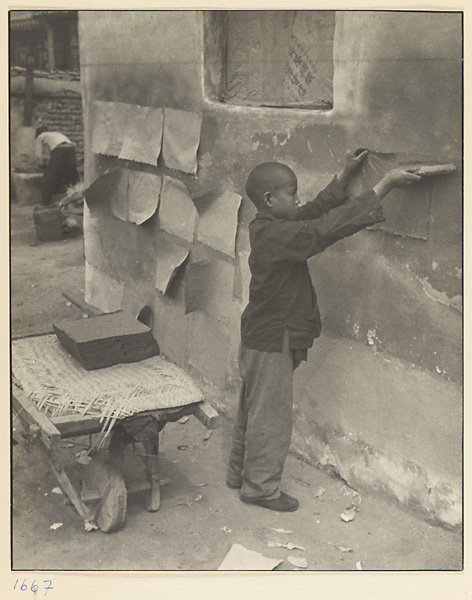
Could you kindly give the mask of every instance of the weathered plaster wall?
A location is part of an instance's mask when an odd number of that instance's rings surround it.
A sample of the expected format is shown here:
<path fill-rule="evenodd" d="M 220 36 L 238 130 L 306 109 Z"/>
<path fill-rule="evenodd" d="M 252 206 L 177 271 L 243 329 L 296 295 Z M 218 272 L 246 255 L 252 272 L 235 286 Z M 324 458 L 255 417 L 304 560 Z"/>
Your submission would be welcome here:
<path fill-rule="evenodd" d="M 324 332 L 296 377 L 294 449 L 311 461 L 331 466 L 356 488 L 379 490 L 451 526 L 460 523 L 461 463 L 461 200 L 461 75 L 460 16 L 452 14 L 337 12 L 335 44 L 334 110 L 323 112 L 227 106 L 217 101 L 221 83 L 221 34 L 216 13 L 208 16 L 193 11 L 123 12 L 104 13 L 96 11 L 80 13 L 79 26 L 85 117 L 86 182 L 90 184 L 106 170 L 117 166 L 170 174 L 184 181 L 192 195 L 217 186 L 243 193 L 245 178 L 253 166 L 268 159 L 287 162 L 299 176 L 301 198 L 308 199 L 330 180 L 347 148 L 366 147 L 377 152 L 415 157 L 419 154 L 457 165 L 456 174 L 432 182 L 427 239 L 397 236 L 380 231 L 364 231 L 312 259 L 310 266 L 323 313 Z M 215 258 L 234 268 L 233 297 L 224 296 L 225 314 L 184 313 L 185 271 L 180 272 L 165 297 L 154 288 L 155 240 L 160 235 L 158 214 L 142 226 L 115 220 L 105 198 L 100 216 L 86 216 L 87 299 L 107 311 L 120 306 L 137 314 L 145 304 L 155 308 L 154 331 L 165 354 L 225 390 L 220 407 L 234 414 L 238 384 L 236 357 L 239 338 L 239 318 L 247 293 L 248 278 L 243 259 L 248 250 L 247 225 L 254 215 L 252 204 L 244 197 L 240 211 L 235 260 L 194 241 L 188 263 Z M 92 154 L 90 146 L 93 99 L 203 112 L 203 120 L 197 177 L 169 171 L 160 163 L 155 169 Z"/>

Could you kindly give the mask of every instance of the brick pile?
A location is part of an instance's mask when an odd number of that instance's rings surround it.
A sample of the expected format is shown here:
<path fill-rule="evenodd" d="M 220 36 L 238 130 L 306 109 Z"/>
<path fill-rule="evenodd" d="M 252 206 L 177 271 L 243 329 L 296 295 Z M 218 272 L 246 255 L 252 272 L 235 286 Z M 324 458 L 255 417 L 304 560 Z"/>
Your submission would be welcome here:
<path fill-rule="evenodd" d="M 57 95 L 39 97 L 35 97 L 34 104 L 34 122 L 42 125 L 46 125 L 49 129 L 62 132 L 76 144 L 76 153 L 79 171 L 83 172 L 84 153 L 83 132 L 83 120 L 82 99 L 80 94 L 72 91 L 64 91 Z"/>

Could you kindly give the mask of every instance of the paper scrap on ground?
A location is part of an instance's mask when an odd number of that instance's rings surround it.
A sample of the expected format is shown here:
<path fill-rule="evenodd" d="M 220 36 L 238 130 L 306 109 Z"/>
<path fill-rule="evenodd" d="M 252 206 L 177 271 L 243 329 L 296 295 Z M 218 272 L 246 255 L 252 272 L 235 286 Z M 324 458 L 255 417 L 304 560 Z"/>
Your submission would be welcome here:
<path fill-rule="evenodd" d="M 292 531 L 281 528 L 271 528 L 273 527 L 269 528 L 279 533 L 292 534 Z"/>
<path fill-rule="evenodd" d="M 342 546 L 338 546 L 330 542 L 328 542 L 326 543 L 341 551 L 342 552 L 350 553 L 353 552 L 353 548 L 344 547 Z"/>
<path fill-rule="evenodd" d="M 353 520 L 355 518 L 356 514 L 356 508 L 354 507 L 348 507 L 342 514 L 341 512 L 340 518 L 345 522 L 349 522 Z"/>
<path fill-rule="evenodd" d="M 215 195 L 213 194 L 211 200 L 201 204 L 202 208 L 199 212 L 198 232 L 197 237 L 198 241 L 210 247 L 234 258 L 235 256 L 235 243 L 238 224 L 238 214 L 242 198 L 240 195 L 230 191 L 223 191 Z"/>
<path fill-rule="evenodd" d="M 92 151 L 95 153 L 108 155 L 118 157 L 121 151 L 128 115 L 132 112 L 135 106 L 118 102 L 110 102 L 95 100 L 93 104 L 93 118 Z"/>
<path fill-rule="evenodd" d="M 52 493 L 57 494 L 58 494 L 62 495 L 63 493 L 61 489 L 62 488 L 56 487 L 52 489 Z"/>
<path fill-rule="evenodd" d="M 313 494 L 314 498 L 317 498 L 323 496 L 326 491 L 327 490 L 323 487 L 319 487 L 317 491 Z"/>
<path fill-rule="evenodd" d="M 239 544 L 236 543 L 232 545 L 230 550 L 220 565 L 217 570 L 270 570 L 274 569 L 283 562 L 283 559 L 275 559 L 263 556 L 263 555 L 257 552 L 250 550 Z"/>
<path fill-rule="evenodd" d="M 294 544 L 290 542 L 278 542 L 270 541 L 269 543 L 268 541 L 268 546 L 273 547 L 279 547 L 284 548 L 289 550 L 293 550 L 295 549 L 303 551 L 305 550 L 304 547 Z"/>
<path fill-rule="evenodd" d="M 185 185 L 177 179 L 165 176 L 162 186 L 159 213 L 159 227 L 164 230 L 189 242 L 193 242 L 193 237 L 197 212 Z"/>
<path fill-rule="evenodd" d="M 362 565 L 362 561 L 358 561 L 357 563 L 356 561 L 356 569 L 359 570 L 363 570 Z"/>
<path fill-rule="evenodd" d="M 92 218 L 107 211 L 114 204 L 116 208 L 121 207 L 119 213 L 124 217 L 123 221 L 127 219 L 127 202 L 128 172 L 124 169 L 115 169 L 98 177 L 83 193 Z"/>
<path fill-rule="evenodd" d="M 197 152 L 200 141 L 200 137 L 202 120 L 202 116 L 196 113 L 169 108 L 165 108 L 164 119 L 164 127 L 162 149 L 163 158 L 166 167 L 182 171 L 186 173 L 196 174 L 197 170 Z"/>
<path fill-rule="evenodd" d="M 166 294 L 179 268 L 186 259 L 189 253 L 189 250 L 164 234 L 158 236 L 156 243 L 156 270 L 155 287 L 164 294 Z"/>
<path fill-rule="evenodd" d="M 91 531 L 98 530 L 98 526 L 93 523 L 89 522 L 85 522 L 84 526 L 86 531 L 88 532 Z"/>
<path fill-rule="evenodd" d="M 158 208 L 160 192 L 162 185 L 162 177 L 138 171 L 129 170 L 128 175 L 128 213 L 127 217 L 129 221 L 140 225 L 152 217 Z"/>
<path fill-rule="evenodd" d="M 52 525 L 50 527 L 51 530 L 55 530 L 63 526 L 63 523 L 59 522 L 57 523 L 55 523 Z"/>
<path fill-rule="evenodd" d="M 185 308 L 186 314 L 196 311 L 201 311 L 213 317 L 226 317 L 228 303 L 231 302 L 234 279 L 234 267 L 226 262 L 218 260 L 207 260 L 189 264 L 187 268 L 185 286 Z"/>
<path fill-rule="evenodd" d="M 129 112 L 124 133 L 123 143 L 119 155 L 119 159 L 130 160 L 156 166 L 161 150 L 163 130 L 164 112 L 164 108 L 134 106 L 132 111 Z"/>
<path fill-rule="evenodd" d="M 76 453 L 75 458 L 75 459 L 78 464 L 87 465 L 91 462 L 91 458 L 92 457 L 88 456 L 86 449 Z"/>
<path fill-rule="evenodd" d="M 289 556 L 287 559 L 289 563 L 298 568 L 307 568 L 308 564 L 306 559 L 304 558 L 297 557 L 293 556 Z"/>

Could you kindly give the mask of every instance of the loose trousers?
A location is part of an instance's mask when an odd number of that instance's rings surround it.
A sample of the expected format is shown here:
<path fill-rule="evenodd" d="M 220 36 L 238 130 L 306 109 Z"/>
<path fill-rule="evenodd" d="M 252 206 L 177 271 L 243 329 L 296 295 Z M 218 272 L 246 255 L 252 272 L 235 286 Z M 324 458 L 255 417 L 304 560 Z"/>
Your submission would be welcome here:
<path fill-rule="evenodd" d="M 53 195 L 64 191 L 68 185 L 72 185 L 78 182 L 80 178 L 77 168 L 75 152 L 74 146 L 64 144 L 53 149 L 45 172 L 41 181 L 41 188 L 43 199 L 43 204 L 51 204 Z"/>
<path fill-rule="evenodd" d="M 228 466 L 227 479 L 229 483 L 238 486 L 242 483 L 240 496 L 251 500 L 262 498 L 269 499 L 278 497 L 280 493 L 280 483 L 286 457 L 289 449 L 292 430 L 293 388 L 293 376 L 294 370 L 293 353 L 290 348 L 288 333 L 286 333 L 282 352 L 264 352 L 246 348 L 241 345 L 239 359 L 240 372 L 243 382 L 240 395 L 238 410 L 233 432 L 233 437 Z"/>

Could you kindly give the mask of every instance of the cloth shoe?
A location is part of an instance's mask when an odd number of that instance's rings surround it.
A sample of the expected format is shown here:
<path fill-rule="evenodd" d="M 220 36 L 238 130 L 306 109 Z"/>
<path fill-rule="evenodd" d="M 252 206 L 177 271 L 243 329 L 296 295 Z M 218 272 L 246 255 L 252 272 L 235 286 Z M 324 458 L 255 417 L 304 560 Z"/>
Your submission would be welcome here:
<path fill-rule="evenodd" d="M 241 483 L 239 484 L 234 484 L 230 482 L 227 479 L 226 483 L 227 487 L 231 489 L 240 489 L 242 485 Z"/>
<path fill-rule="evenodd" d="M 240 497 L 243 502 L 256 505 L 271 510 L 281 512 L 290 512 L 295 511 L 299 507 L 299 503 L 297 499 L 283 492 L 276 498 L 272 499 L 266 499 L 262 498 L 258 499 L 251 499 Z"/>

